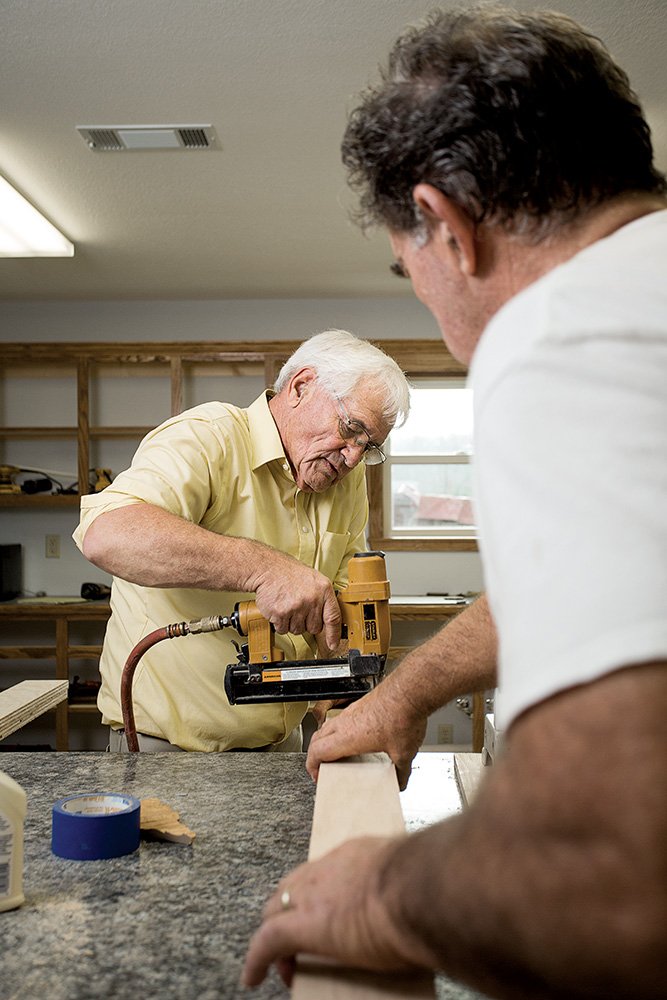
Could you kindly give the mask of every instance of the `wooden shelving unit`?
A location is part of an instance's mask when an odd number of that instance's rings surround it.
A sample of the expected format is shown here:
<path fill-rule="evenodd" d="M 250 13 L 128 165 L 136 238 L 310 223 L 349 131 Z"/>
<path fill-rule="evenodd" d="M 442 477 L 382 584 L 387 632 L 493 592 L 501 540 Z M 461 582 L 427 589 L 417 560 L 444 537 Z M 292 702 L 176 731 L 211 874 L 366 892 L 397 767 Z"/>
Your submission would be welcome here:
<path fill-rule="evenodd" d="M 185 374 L 195 366 L 215 366 L 226 373 L 241 376 L 251 373 L 263 375 L 266 384 L 272 384 L 281 364 L 299 343 L 284 341 L 259 345 L 244 343 L 209 343 L 202 345 L 181 342 L 152 344 L 64 343 L 0 344 L 0 369 L 5 379 L 14 374 L 37 377 L 52 373 L 73 376 L 77 418 L 76 426 L 65 427 L 41 426 L 4 426 L 0 428 L 0 439 L 33 440 L 74 439 L 77 445 L 78 495 L 22 495 L 0 494 L 0 507 L 76 506 L 79 496 L 89 491 L 90 442 L 97 439 L 139 439 L 154 426 L 94 426 L 90 421 L 93 377 L 121 367 L 124 374 L 160 373 L 170 381 L 171 415 L 183 410 L 183 383 Z"/>
<path fill-rule="evenodd" d="M 77 444 L 78 495 L 15 495 L 0 493 L 0 507 L 58 507 L 77 506 L 80 495 L 90 491 L 89 478 L 91 441 L 99 439 L 139 439 L 155 426 L 97 426 L 90 424 L 93 377 L 118 368 L 128 375 L 159 371 L 170 383 L 170 411 L 173 416 L 183 410 L 184 380 L 187 373 L 205 366 L 233 376 L 261 375 L 266 386 L 272 385 L 282 364 L 299 345 L 300 341 L 282 340 L 261 342 L 208 342 L 199 344 L 187 342 L 133 343 L 7 343 L 0 346 L 0 372 L 5 379 L 17 374 L 36 377 L 51 373 L 73 376 L 77 418 L 76 425 L 68 427 L 28 426 L 0 426 L 0 440 L 23 440 L 74 439 Z M 428 375 L 432 377 L 462 376 L 466 369 L 451 356 L 441 340 L 386 340 L 377 342 L 409 376 Z M 382 503 L 381 470 L 372 467 L 369 471 L 369 494 L 371 498 L 371 537 L 381 538 Z M 433 542 L 417 540 L 410 547 L 434 549 Z M 386 548 L 405 547 L 389 541 Z M 475 548 L 463 542 L 461 548 Z"/>

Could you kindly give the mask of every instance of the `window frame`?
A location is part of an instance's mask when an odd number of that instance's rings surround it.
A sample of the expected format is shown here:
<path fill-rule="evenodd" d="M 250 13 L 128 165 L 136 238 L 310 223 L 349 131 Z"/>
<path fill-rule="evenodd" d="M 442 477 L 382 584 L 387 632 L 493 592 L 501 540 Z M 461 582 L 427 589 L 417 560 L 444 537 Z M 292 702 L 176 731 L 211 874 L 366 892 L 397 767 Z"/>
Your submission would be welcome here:
<path fill-rule="evenodd" d="M 475 525 L 451 535 L 414 534 L 395 536 L 388 527 L 391 511 L 389 499 L 391 462 L 387 461 L 383 465 L 371 466 L 366 469 L 369 504 L 368 538 L 371 548 L 387 551 L 440 552 L 478 552 L 477 531 Z M 411 381 L 417 382 L 425 380 L 460 384 L 467 374 L 466 368 L 453 358 L 441 341 L 438 352 L 436 344 L 428 341 L 403 341 L 399 343 L 384 341 L 381 345 L 385 351 L 393 356 Z M 428 464 L 429 456 L 424 456 L 424 464 Z"/>

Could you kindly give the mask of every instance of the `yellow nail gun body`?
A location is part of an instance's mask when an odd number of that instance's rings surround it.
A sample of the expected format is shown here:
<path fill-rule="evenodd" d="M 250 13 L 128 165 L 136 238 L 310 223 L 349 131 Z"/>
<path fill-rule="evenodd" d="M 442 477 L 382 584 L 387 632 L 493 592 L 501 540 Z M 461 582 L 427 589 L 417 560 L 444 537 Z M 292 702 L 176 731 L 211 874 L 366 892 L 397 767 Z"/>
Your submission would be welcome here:
<path fill-rule="evenodd" d="M 349 651 L 344 658 L 285 661 L 283 652 L 275 645 L 275 629 L 259 612 L 254 601 L 238 603 L 229 621 L 248 642 L 239 650 L 239 663 L 227 665 L 225 677 L 225 690 L 230 704 L 239 704 L 333 699 L 349 701 L 357 699 L 371 690 L 382 677 L 389 647 L 391 631 L 389 605 L 390 590 L 383 552 L 362 552 L 351 558 L 348 565 L 349 584 L 337 595 L 342 617 L 342 638 L 347 641 Z"/>

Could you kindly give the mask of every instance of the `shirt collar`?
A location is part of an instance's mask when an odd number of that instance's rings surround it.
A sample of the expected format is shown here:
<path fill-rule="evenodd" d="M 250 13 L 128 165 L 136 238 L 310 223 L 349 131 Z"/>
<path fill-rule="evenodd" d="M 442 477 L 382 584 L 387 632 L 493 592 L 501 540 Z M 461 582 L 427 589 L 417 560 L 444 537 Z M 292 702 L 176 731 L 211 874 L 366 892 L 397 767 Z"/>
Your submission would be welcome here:
<path fill-rule="evenodd" d="M 248 420 L 252 447 L 252 471 L 273 460 L 281 460 L 282 464 L 286 462 L 286 457 L 279 433 L 268 404 L 269 398 L 274 394 L 270 389 L 263 392 L 247 409 Z"/>

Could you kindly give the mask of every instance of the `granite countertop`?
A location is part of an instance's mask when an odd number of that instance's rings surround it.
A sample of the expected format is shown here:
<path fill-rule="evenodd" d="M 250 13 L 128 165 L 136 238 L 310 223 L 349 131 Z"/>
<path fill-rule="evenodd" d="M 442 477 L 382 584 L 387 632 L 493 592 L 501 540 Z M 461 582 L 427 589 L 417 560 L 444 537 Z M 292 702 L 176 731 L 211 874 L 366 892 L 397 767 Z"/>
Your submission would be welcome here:
<path fill-rule="evenodd" d="M 303 754 L 117 754 L 87 753 L 4 753 L 0 758 L 0 768 L 20 783 L 29 797 L 25 829 L 24 906 L 0 915 L 0 1000 L 84 1000 L 138 997 L 144 1000 L 224 1000 L 244 996 L 251 1000 L 272 1000 L 289 996 L 274 971 L 259 989 L 245 992 L 238 983 L 248 939 L 259 922 L 262 906 L 278 880 L 307 857 L 315 788 L 305 769 Z M 103 861 L 69 861 L 51 854 L 51 807 L 58 798 L 95 790 L 162 799 L 180 813 L 182 821 L 197 834 L 192 846 L 145 840 L 134 854 Z M 408 791 L 401 796 L 407 825 L 410 831 L 458 811 L 460 807 L 450 754 L 419 754 Z M 438 993 L 441 1000 L 473 1000 L 475 993 L 439 978 Z"/>

